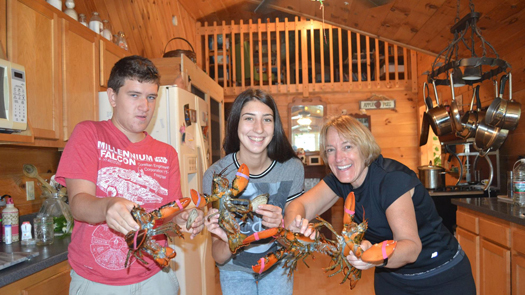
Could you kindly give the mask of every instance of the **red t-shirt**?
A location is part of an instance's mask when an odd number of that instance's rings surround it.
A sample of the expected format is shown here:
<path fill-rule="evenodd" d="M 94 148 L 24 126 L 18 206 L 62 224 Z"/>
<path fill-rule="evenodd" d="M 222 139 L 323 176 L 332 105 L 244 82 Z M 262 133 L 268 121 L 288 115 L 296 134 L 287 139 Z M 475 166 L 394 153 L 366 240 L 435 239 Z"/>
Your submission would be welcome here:
<path fill-rule="evenodd" d="M 56 175 L 56 180 L 64 186 L 66 178 L 87 180 L 96 184 L 96 197 L 102 198 L 111 197 L 122 197 L 137 203 L 148 212 L 165 204 L 181 198 L 179 162 L 177 153 L 173 147 L 152 138 L 148 133 L 141 142 L 133 143 L 109 120 L 99 122 L 87 121 L 77 124 L 63 152 Z M 107 223 L 91 224 L 75 220 L 71 242 L 68 249 L 69 263 L 78 275 L 95 282 L 112 285 L 126 285 L 140 282 L 147 279 L 160 271 L 160 267 L 146 254 L 142 258 L 150 264 L 144 265 L 132 257 L 129 269 L 124 267 L 128 249 L 123 235 L 108 228 Z M 161 244 L 166 245 L 165 240 Z"/>

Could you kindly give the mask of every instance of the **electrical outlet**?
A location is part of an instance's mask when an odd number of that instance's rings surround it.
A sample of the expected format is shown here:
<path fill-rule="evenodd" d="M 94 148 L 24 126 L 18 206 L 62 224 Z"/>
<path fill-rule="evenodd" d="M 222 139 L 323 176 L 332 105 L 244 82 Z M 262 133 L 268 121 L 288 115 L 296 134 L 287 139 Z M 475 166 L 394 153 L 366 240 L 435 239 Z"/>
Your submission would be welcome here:
<path fill-rule="evenodd" d="M 34 182 L 35 181 L 26 181 L 26 197 L 27 201 L 30 201 L 35 200 Z"/>

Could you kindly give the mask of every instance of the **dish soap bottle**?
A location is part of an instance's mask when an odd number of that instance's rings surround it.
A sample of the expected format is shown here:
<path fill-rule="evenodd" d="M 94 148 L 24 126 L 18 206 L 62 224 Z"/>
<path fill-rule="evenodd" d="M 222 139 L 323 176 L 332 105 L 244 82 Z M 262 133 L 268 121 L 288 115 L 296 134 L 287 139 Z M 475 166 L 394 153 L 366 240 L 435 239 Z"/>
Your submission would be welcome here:
<path fill-rule="evenodd" d="M 11 196 L 7 196 L 6 207 L 2 211 L 2 226 L 11 225 L 11 233 L 12 239 L 10 241 L 15 242 L 19 241 L 19 213 L 18 209 L 14 207 L 14 204 Z M 5 236 L 5 232 L 3 236 L 3 241 L 6 242 Z"/>

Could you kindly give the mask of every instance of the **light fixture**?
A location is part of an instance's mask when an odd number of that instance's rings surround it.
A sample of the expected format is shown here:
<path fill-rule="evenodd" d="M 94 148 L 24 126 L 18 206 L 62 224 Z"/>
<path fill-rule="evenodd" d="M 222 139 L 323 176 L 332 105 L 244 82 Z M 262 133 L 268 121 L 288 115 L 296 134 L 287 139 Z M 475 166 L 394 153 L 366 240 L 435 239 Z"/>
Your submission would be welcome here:
<path fill-rule="evenodd" d="M 312 122 L 312 120 L 308 117 L 302 117 L 298 119 L 297 118 L 297 123 L 302 126 L 309 126 Z"/>
<path fill-rule="evenodd" d="M 439 53 L 432 65 L 432 70 L 428 76 L 428 80 L 431 84 L 433 80 L 436 85 L 450 85 L 449 73 L 453 72 L 455 87 L 459 87 L 466 85 L 472 85 L 488 79 L 492 79 L 496 77 L 501 73 L 505 73 L 511 67 L 506 61 L 499 58 L 499 55 L 491 44 L 483 38 L 477 23 L 482 14 L 474 11 L 474 5 L 472 0 L 468 0 L 471 11 L 461 19 L 459 18 L 460 6 L 460 0 L 457 0 L 457 13 L 455 23 L 449 31 L 455 36 L 451 43 Z M 492 51 L 494 57 L 487 57 L 488 48 Z M 476 41 L 480 41 L 481 45 L 476 45 Z M 475 51 L 481 49 L 481 55 Z M 470 56 L 464 56 L 466 51 Z"/>

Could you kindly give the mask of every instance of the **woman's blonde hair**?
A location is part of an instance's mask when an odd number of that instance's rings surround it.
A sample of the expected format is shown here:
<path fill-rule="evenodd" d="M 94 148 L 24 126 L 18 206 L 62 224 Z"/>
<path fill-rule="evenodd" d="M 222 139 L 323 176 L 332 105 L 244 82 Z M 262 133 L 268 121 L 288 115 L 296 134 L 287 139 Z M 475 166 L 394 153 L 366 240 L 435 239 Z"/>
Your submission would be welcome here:
<path fill-rule="evenodd" d="M 381 149 L 375 140 L 370 130 L 356 119 L 348 115 L 340 115 L 330 118 L 324 125 L 320 134 L 320 144 L 322 157 L 325 163 L 328 163 L 325 148 L 326 150 L 326 139 L 329 128 L 332 127 L 338 132 L 339 136 L 349 141 L 353 144 L 357 146 L 362 156 L 365 161 L 365 165 L 368 166 L 380 155 Z"/>

